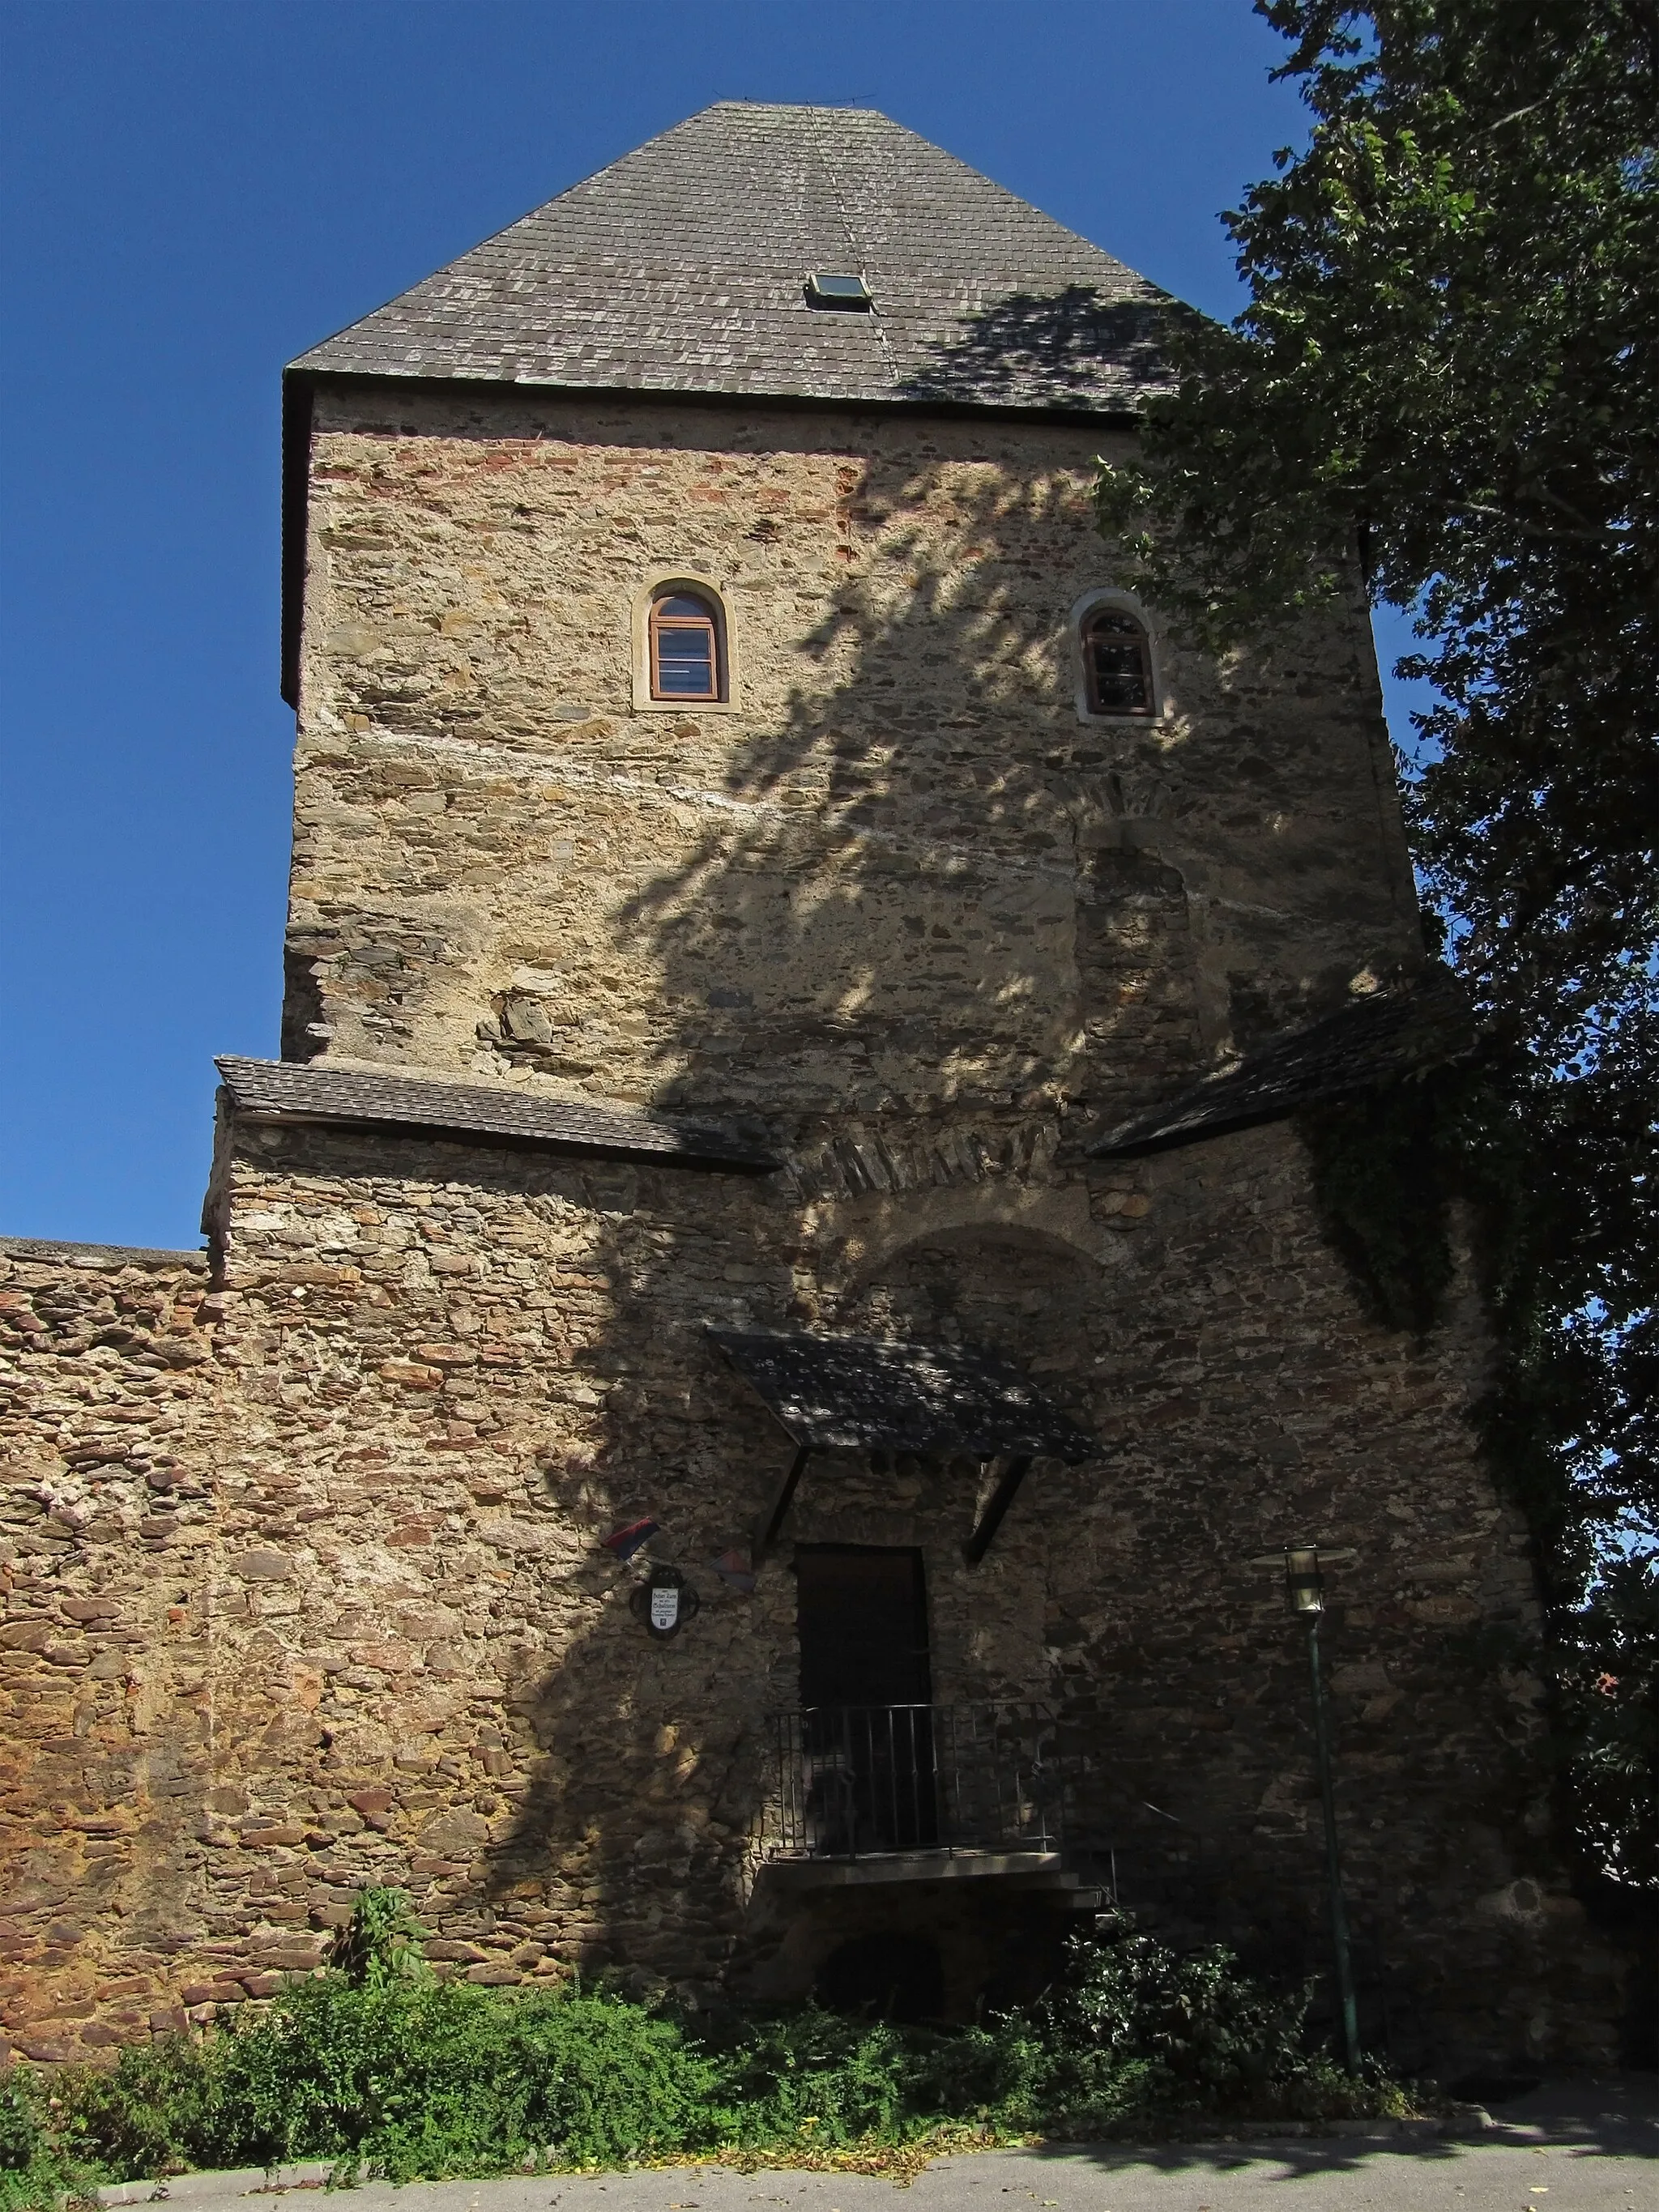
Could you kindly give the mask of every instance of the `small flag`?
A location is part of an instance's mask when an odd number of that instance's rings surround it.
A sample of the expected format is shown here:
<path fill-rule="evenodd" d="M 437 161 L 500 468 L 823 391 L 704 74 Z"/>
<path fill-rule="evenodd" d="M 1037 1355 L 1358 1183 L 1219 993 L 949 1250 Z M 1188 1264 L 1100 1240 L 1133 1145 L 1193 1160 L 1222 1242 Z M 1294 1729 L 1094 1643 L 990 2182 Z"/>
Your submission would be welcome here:
<path fill-rule="evenodd" d="M 660 1523 L 647 1516 L 621 1527 L 602 1540 L 603 1547 L 612 1553 L 619 1562 L 624 1562 L 633 1557 L 659 1528 Z"/>
<path fill-rule="evenodd" d="M 756 1588 L 757 1577 L 751 1570 L 749 1554 L 734 1547 L 715 1556 L 708 1563 L 713 1571 L 730 1587 L 744 1595 L 751 1594 Z"/>

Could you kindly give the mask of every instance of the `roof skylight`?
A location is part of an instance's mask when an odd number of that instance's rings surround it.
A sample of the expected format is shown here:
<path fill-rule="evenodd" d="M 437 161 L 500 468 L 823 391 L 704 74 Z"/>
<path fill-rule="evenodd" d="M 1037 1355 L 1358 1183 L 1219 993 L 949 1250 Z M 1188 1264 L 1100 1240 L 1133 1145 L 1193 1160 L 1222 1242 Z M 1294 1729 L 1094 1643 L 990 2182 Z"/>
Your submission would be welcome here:
<path fill-rule="evenodd" d="M 817 307 L 862 310 L 871 308 L 874 303 L 863 276 L 859 274 L 815 272 L 808 277 L 805 289 L 809 304 Z"/>

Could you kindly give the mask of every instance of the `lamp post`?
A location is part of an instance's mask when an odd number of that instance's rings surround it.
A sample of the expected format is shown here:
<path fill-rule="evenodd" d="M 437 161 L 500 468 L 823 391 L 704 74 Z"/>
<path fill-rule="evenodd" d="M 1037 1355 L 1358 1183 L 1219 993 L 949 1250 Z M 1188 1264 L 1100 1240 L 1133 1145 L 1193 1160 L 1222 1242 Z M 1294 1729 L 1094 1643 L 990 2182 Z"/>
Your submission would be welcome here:
<path fill-rule="evenodd" d="M 1351 1560 L 1353 1552 L 1309 1546 L 1285 1548 L 1281 1559 L 1290 1612 L 1306 1620 L 1317 1767 L 1322 1807 L 1332 1941 L 1346 2070 L 1356 2075 L 1361 2069 L 1357 2010 L 1337 1832 L 1329 1739 L 1319 1645 L 1319 1625 L 1325 1607 L 1322 1563 Z M 1279 1566 L 1281 1555 L 1274 1554 L 1251 1563 L 1260 1566 Z"/>

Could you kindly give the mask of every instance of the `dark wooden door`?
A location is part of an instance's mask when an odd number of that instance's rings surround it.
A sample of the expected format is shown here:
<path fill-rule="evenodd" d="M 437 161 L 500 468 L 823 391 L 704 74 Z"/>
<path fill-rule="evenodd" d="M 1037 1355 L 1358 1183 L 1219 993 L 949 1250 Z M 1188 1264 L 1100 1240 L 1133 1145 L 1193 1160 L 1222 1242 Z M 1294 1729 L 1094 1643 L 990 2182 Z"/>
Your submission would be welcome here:
<path fill-rule="evenodd" d="M 811 1545 L 797 1549 L 798 1606 L 807 1805 L 817 1851 L 828 1856 L 920 1848 L 938 1840 L 926 1601 L 921 1553 L 911 1549 Z"/>

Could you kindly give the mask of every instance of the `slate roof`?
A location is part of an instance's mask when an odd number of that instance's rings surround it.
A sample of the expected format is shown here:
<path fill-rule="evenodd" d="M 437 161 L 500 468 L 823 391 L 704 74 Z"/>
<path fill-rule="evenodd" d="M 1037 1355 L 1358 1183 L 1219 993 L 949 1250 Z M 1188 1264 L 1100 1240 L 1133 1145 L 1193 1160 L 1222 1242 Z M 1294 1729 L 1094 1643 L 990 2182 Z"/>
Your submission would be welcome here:
<path fill-rule="evenodd" d="M 1098 1443 L 1050 1403 L 1016 1370 L 988 1353 L 960 1347 L 829 1334 L 747 1332 L 711 1328 L 708 1333 L 732 1365 L 756 1390 L 798 1447 L 843 1449 L 880 1449 L 931 1454 L 962 1452 L 983 1460 L 1006 1455 L 1049 1456 L 1076 1463 L 1098 1455 Z"/>
<path fill-rule="evenodd" d="M 670 1164 L 765 1173 L 781 1164 L 754 1145 L 731 1132 L 642 1113 L 620 1106 L 598 1106 L 497 1087 L 409 1077 L 391 1069 L 382 1073 L 224 1056 L 216 1061 L 235 1109 L 251 1118 L 283 1123 L 349 1126 L 608 1156 L 653 1158 Z"/>
<path fill-rule="evenodd" d="M 59 1262 L 79 1267 L 116 1270 L 128 1266 L 148 1268 L 205 1267 L 209 1255 L 200 1249 L 136 1248 L 70 1241 L 0 1237 L 0 1255 L 29 1261 Z"/>
<path fill-rule="evenodd" d="M 932 143 L 873 110 L 722 102 L 699 112 L 556 198 L 295 362 L 295 370 L 399 378 L 468 379 L 570 387 L 863 402 L 933 402 L 1122 412 L 1160 380 L 1155 326 L 1170 298 L 1131 270 Z M 875 312 L 811 307 L 804 289 L 813 272 L 863 272 Z"/>
<path fill-rule="evenodd" d="M 1087 1148 L 1096 1157 L 1130 1157 L 1148 1154 L 1288 1115 L 1302 1107 L 1347 1098 L 1408 1073 L 1423 1073 L 1466 1054 L 1475 1041 L 1472 1012 L 1462 988 L 1449 969 L 1436 964 L 1408 985 L 1359 1000 L 1316 1024 L 1273 1036 L 1247 1052 L 1233 1068 L 1195 1084 L 1173 1099 L 1109 1130 Z"/>

